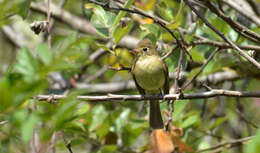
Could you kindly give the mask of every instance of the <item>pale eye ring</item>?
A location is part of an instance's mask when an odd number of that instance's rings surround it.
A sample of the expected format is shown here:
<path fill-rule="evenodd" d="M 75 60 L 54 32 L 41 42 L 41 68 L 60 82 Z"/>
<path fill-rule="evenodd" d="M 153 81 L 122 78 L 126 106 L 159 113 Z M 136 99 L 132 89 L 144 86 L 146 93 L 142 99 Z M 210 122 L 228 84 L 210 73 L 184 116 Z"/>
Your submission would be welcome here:
<path fill-rule="evenodd" d="M 143 49 L 144 52 L 148 51 L 148 49 L 149 48 L 145 47 Z"/>

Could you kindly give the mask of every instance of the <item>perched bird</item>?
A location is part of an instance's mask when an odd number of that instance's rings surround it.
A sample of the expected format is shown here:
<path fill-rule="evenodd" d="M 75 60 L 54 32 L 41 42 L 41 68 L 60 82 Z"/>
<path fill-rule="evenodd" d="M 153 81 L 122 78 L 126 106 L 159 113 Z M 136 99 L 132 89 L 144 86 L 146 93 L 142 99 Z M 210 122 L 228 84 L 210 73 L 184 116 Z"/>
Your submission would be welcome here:
<path fill-rule="evenodd" d="M 136 54 L 136 58 L 134 64 L 132 65 L 131 72 L 137 88 L 140 94 L 145 95 L 158 94 L 162 94 L 162 90 L 164 95 L 169 93 L 169 83 L 168 68 L 164 62 L 160 57 L 158 52 L 155 47 L 149 39 L 142 39 L 138 44 L 135 50 L 131 51 L 135 54 Z M 160 111 L 160 105 L 158 100 L 151 100 L 150 103 L 150 112 L 149 119 L 150 127 L 154 129 L 162 129 L 163 127 L 163 122 Z"/>

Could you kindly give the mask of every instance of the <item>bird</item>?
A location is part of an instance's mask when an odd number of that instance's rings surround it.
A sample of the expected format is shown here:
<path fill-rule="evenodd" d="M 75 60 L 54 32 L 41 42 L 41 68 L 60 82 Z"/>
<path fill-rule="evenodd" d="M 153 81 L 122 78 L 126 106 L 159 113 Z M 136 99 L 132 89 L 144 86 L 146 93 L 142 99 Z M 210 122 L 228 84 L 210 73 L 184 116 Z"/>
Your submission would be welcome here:
<path fill-rule="evenodd" d="M 156 48 L 152 43 L 150 39 L 146 38 L 145 38 L 138 43 L 136 47 L 132 52 L 136 56 L 133 64 L 131 68 L 131 73 L 133 77 L 136 86 L 140 94 L 144 96 L 147 95 L 164 94 L 168 94 L 169 92 L 169 81 L 168 68 L 164 61 L 161 59 L 159 53 Z M 160 107 L 159 100 L 150 100 L 149 125 L 150 124 L 151 129 L 162 129 L 164 126 L 160 110 Z"/>

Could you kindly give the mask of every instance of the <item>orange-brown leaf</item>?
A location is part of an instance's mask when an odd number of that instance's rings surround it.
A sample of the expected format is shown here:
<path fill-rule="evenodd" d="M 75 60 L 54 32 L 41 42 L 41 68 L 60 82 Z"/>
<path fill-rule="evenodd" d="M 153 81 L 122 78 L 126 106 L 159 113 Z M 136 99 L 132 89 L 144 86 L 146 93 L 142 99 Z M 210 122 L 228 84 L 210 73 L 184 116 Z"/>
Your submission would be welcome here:
<path fill-rule="evenodd" d="M 151 134 L 150 141 L 151 139 L 151 147 L 152 153 L 170 153 L 174 151 L 174 146 L 173 144 L 169 133 L 164 131 L 165 130 L 162 129 L 158 130 L 153 130 Z"/>
<path fill-rule="evenodd" d="M 183 132 L 182 128 L 178 128 L 178 127 L 172 125 L 171 130 L 171 135 L 172 141 L 175 146 L 178 146 L 178 152 L 182 153 L 187 152 L 194 152 L 194 150 L 187 144 L 180 139 L 180 138 L 183 134 Z"/>

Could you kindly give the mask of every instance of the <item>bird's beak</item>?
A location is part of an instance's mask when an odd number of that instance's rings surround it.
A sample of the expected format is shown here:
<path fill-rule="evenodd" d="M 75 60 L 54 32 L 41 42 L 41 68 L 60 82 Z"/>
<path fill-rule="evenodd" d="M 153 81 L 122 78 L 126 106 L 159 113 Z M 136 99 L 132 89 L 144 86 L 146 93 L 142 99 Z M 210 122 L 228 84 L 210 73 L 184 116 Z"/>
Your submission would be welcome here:
<path fill-rule="evenodd" d="M 130 50 L 130 52 L 136 55 L 139 54 L 139 51 L 135 50 Z"/>

